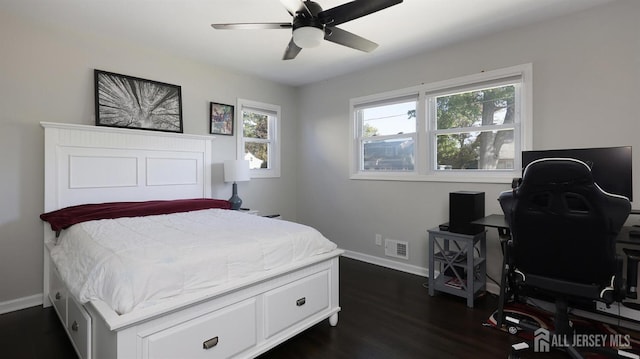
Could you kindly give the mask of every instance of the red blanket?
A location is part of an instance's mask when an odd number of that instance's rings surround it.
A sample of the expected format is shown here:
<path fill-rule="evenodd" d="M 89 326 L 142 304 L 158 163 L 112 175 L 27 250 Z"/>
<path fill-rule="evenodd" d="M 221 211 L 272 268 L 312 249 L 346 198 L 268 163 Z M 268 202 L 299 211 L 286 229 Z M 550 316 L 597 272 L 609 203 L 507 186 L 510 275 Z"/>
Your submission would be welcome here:
<path fill-rule="evenodd" d="M 230 209 L 231 207 L 230 203 L 225 200 L 201 198 L 200 199 L 161 200 L 138 202 L 115 202 L 95 204 L 88 204 L 73 206 L 46 213 L 40 215 L 40 218 L 50 224 L 53 231 L 58 232 L 75 224 L 92 220 L 107 219 L 111 219 L 123 217 L 133 217 L 166 214 L 215 208 Z"/>

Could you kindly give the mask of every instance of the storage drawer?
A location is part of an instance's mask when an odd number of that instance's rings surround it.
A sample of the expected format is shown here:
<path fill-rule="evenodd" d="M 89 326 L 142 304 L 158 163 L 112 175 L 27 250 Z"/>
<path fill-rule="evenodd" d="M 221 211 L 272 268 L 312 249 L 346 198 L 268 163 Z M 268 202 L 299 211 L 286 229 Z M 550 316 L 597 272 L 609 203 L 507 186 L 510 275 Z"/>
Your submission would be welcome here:
<path fill-rule="evenodd" d="M 188 321 L 168 329 L 152 334 L 143 340 L 143 358 L 149 359 L 176 358 L 187 358 L 191 359 L 208 358 L 226 358 L 231 357 L 257 344 L 256 323 L 256 300 L 253 298 Z"/>
<path fill-rule="evenodd" d="M 273 290 L 265 294 L 265 305 L 266 311 L 265 326 L 266 336 L 269 337 L 277 333 L 293 324 L 302 320 L 329 307 L 329 275 L 328 271 L 323 271 Z"/>
<path fill-rule="evenodd" d="M 89 341 L 91 337 L 91 318 L 81 305 L 74 300 L 70 295 L 67 302 L 68 316 L 67 329 L 70 335 L 73 344 L 77 352 L 81 359 L 86 359 L 90 358 L 90 350 L 91 350 Z"/>
<path fill-rule="evenodd" d="M 67 321 L 67 293 L 66 288 L 63 283 L 57 270 L 53 264 L 51 264 L 49 275 L 49 297 L 55 309 L 64 325 L 66 325 Z"/>

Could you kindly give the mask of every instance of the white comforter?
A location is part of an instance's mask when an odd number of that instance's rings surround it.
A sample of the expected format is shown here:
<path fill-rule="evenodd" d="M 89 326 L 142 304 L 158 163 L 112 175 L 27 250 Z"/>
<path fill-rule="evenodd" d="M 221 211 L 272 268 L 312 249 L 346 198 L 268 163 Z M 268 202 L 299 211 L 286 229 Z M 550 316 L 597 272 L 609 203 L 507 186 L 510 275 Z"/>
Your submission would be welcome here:
<path fill-rule="evenodd" d="M 153 304 L 162 299 L 222 284 L 234 279 L 265 271 L 335 249 L 336 245 L 324 237 L 316 229 L 296 223 L 260 217 L 229 210 L 211 209 L 175 214 L 90 221 L 74 225 L 62 233 L 56 245 L 51 251 L 51 257 L 72 294 L 82 303 L 94 300 L 102 300 L 118 313 L 122 314 Z"/>

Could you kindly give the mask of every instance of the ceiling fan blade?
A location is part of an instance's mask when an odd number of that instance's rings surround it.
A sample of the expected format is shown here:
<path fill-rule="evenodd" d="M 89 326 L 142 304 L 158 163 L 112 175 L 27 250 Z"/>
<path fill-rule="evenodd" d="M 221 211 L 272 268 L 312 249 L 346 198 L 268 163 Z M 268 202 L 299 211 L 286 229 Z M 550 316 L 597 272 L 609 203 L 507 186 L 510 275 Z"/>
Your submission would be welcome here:
<path fill-rule="evenodd" d="M 396 5 L 403 2 L 403 0 L 355 0 L 318 13 L 318 17 L 323 24 L 331 26 L 335 26 L 384 9 L 391 6 Z"/>
<path fill-rule="evenodd" d="M 226 30 L 247 29 L 251 30 L 256 29 L 288 29 L 292 28 L 292 23 L 227 23 L 225 24 L 212 24 L 211 26 L 215 29 Z"/>
<path fill-rule="evenodd" d="M 328 41 L 362 51 L 366 52 L 370 52 L 377 48 L 378 44 L 364 38 L 342 29 L 335 27 L 326 27 L 324 39 Z"/>
<path fill-rule="evenodd" d="M 290 60 L 295 58 L 302 49 L 295 44 L 293 40 L 293 38 L 292 37 L 288 45 L 283 56 L 283 60 Z"/>
<path fill-rule="evenodd" d="M 309 9 L 304 3 L 302 0 L 280 0 L 280 1 L 290 14 L 290 15 L 295 16 L 296 13 L 301 12 L 305 12 L 310 15 L 312 15 L 311 11 Z"/>

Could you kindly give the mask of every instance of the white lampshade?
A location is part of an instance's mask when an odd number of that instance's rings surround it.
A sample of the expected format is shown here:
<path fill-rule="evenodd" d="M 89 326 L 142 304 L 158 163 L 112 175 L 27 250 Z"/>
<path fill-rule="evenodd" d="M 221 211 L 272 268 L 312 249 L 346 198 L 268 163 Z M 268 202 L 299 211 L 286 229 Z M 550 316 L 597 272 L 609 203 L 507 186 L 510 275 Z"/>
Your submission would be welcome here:
<path fill-rule="evenodd" d="M 307 48 L 319 46 L 322 41 L 324 37 L 324 31 L 319 28 L 311 26 L 306 26 L 297 28 L 293 32 L 293 40 L 296 45 L 301 48 Z"/>
<path fill-rule="evenodd" d="M 248 160 L 224 160 L 224 178 L 225 182 L 229 182 L 250 181 L 250 169 Z"/>

